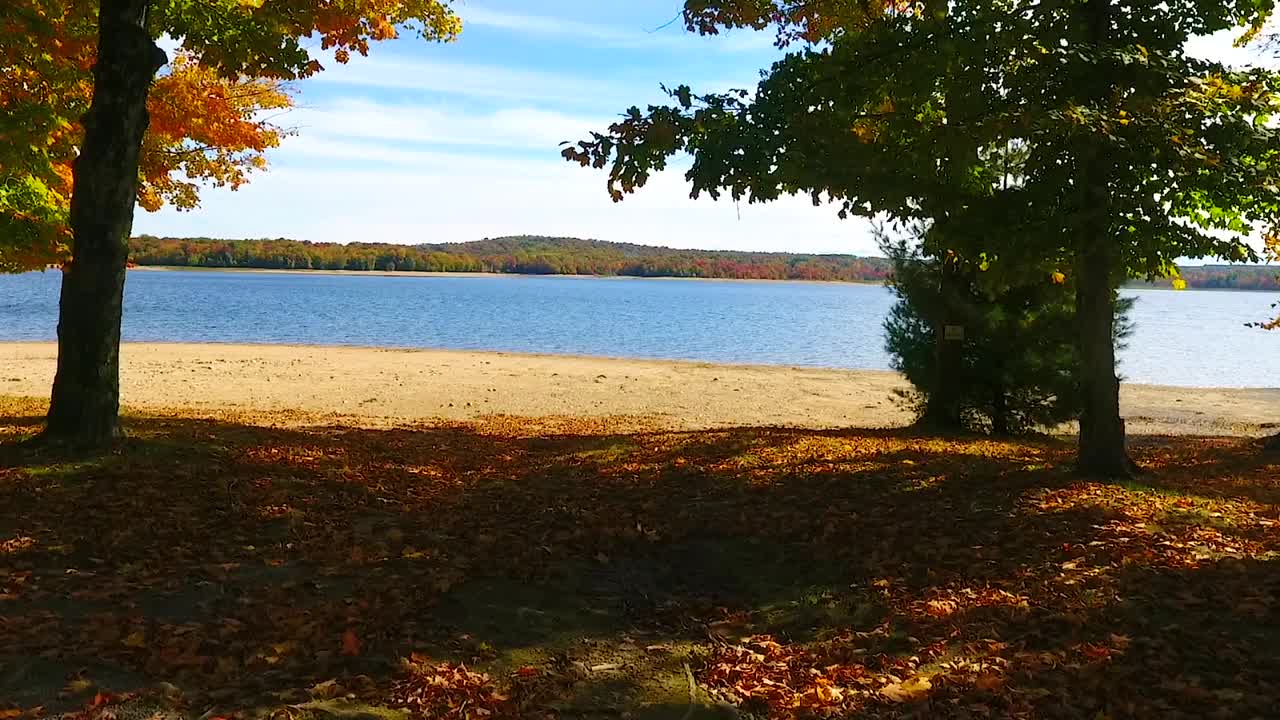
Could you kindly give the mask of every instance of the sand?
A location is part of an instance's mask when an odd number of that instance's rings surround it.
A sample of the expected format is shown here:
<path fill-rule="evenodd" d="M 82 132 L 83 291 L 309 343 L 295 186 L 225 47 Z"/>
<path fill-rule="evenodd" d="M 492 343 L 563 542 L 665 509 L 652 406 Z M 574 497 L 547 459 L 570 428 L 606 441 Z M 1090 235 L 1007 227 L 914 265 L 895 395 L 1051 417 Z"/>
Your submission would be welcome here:
<path fill-rule="evenodd" d="M 664 427 L 690 429 L 753 425 L 888 427 L 905 424 L 911 419 L 894 399 L 894 391 L 908 387 L 897 373 L 801 368 L 460 351 L 213 344 L 148 344 L 125 344 L 122 349 L 122 403 L 135 410 L 177 410 L 196 413 L 238 412 L 289 413 L 304 419 L 378 425 L 443 420 L 470 420 L 496 415 L 604 418 L 628 416 Z M 1126 384 L 1122 390 L 1122 408 L 1132 433 L 1160 434 L 1257 435 L 1272 433 L 1280 417 L 1280 389 L 1196 389 Z M 56 350 L 54 343 L 0 343 L 0 396 L 46 398 L 55 372 Z"/>

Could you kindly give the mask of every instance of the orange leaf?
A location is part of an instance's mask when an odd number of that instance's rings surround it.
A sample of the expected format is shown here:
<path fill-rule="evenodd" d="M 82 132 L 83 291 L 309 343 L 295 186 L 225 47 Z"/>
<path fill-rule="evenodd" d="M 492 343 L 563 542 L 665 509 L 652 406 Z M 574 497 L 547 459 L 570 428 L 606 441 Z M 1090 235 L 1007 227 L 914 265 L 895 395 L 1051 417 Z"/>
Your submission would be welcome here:
<path fill-rule="evenodd" d="M 349 629 L 344 632 L 342 639 L 342 654 L 348 656 L 357 656 L 361 655 L 362 649 L 362 642 L 353 630 Z"/>
<path fill-rule="evenodd" d="M 926 607 L 928 614 L 937 617 L 946 617 L 955 613 L 958 608 L 958 603 L 948 600 L 932 600 L 927 603 Z"/>

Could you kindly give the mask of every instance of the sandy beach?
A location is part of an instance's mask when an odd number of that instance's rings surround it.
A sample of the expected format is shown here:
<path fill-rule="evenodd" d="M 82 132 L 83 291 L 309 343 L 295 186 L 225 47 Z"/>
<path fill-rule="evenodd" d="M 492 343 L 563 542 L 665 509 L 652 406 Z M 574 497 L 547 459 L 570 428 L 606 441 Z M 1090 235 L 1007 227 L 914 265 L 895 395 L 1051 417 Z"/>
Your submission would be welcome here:
<path fill-rule="evenodd" d="M 911 418 L 894 399 L 894 391 L 908 386 L 900 376 L 892 372 L 840 370 L 460 351 L 210 344 L 125 344 L 122 349 L 122 401 L 129 409 L 197 413 L 221 412 L 290 414 L 300 422 L 342 422 L 371 425 L 478 419 L 490 416 L 623 418 L 679 429 L 772 425 L 811 427 L 885 427 L 906 424 Z M 1126 384 L 1122 391 L 1122 408 L 1131 432 L 1154 434 L 1257 435 L 1272 433 L 1280 417 L 1280 389 L 1198 389 Z M 57 366 L 54 343 L 0 343 L 0 396 L 46 398 Z"/>

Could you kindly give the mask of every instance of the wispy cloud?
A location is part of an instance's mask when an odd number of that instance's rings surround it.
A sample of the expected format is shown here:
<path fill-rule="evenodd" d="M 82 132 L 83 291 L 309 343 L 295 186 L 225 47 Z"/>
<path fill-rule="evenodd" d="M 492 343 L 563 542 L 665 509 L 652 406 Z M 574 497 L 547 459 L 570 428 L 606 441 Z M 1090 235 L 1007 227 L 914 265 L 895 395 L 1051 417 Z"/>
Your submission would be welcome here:
<path fill-rule="evenodd" d="M 553 155 L 561 142 L 579 140 L 593 130 L 601 130 L 611 122 L 610 118 L 571 115 L 557 111 L 525 107 L 505 107 L 483 112 L 471 111 L 448 105 L 392 104 L 363 99 L 346 98 L 329 101 L 323 108 L 305 108 L 293 111 L 288 117 L 289 124 L 299 129 L 304 136 L 324 138 L 338 137 L 367 139 L 402 146 L 406 144 L 491 147 L 539 150 Z"/>
<path fill-rule="evenodd" d="M 497 28 L 508 32 L 572 38 L 579 43 L 629 49 L 658 48 L 685 49 L 715 49 L 731 52 L 748 52 L 766 50 L 772 46 L 772 36 L 764 32 L 740 31 L 730 32 L 716 38 L 701 38 L 687 32 L 679 20 L 669 23 L 665 20 L 653 28 L 628 28 L 538 15 L 498 11 L 472 5 L 458 8 L 465 25 Z"/>
<path fill-rule="evenodd" d="M 373 88 L 507 100 L 547 102 L 561 104 L 580 105 L 587 101 L 620 96 L 619 85 L 598 74 L 593 77 L 488 65 L 426 59 L 391 58 L 384 55 L 379 57 L 355 58 L 347 65 L 334 64 L 308 82 L 322 85 Z"/>

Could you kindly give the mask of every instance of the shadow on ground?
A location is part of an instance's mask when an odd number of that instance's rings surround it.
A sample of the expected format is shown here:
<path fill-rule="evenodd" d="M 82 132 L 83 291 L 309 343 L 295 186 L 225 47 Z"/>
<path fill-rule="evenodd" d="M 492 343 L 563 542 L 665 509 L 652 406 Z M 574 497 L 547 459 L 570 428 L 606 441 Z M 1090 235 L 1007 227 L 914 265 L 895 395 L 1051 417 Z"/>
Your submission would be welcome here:
<path fill-rule="evenodd" d="M 1139 486 L 1090 483 L 1068 474 L 1070 447 L 1051 438 L 1020 443 L 918 437 L 903 431 L 748 429 L 700 432 L 612 433 L 606 423 L 558 422 L 553 433 L 515 420 L 394 430 L 269 428 L 198 419 L 130 417 L 128 443 L 115 454 L 88 460 L 40 455 L 15 443 L 39 423 L 35 412 L 0 423 L 0 707 L 70 709 L 103 690 L 125 692 L 163 681 L 180 687 L 192 714 L 272 712 L 334 697 L 375 706 L 404 706 L 430 717 L 602 717 L 1006 717 L 1081 718 L 1264 717 L 1280 705 L 1277 461 L 1243 440 L 1142 438 L 1135 445 L 1151 472 Z"/>

